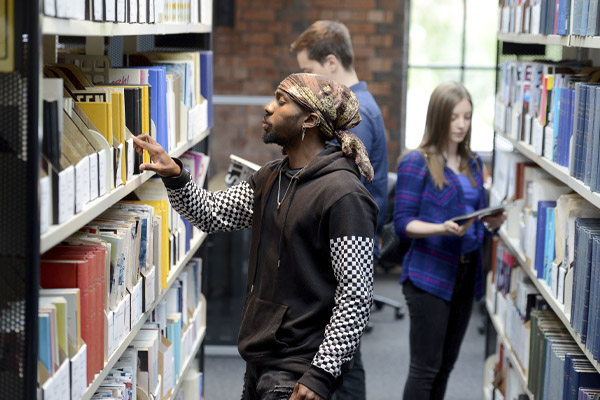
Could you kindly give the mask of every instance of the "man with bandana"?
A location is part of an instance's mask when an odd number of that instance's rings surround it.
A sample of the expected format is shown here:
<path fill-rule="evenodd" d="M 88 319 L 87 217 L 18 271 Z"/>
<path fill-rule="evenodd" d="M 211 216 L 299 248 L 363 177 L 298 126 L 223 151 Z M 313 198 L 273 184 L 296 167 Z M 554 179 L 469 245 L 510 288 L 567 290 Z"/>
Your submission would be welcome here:
<path fill-rule="evenodd" d="M 224 191 L 208 192 L 195 185 L 179 160 L 171 158 L 149 135 L 141 135 L 133 140 L 137 151 L 148 150 L 153 163 L 140 165 L 140 169 L 154 171 L 163 178 L 171 203 L 179 213 L 205 232 L 228 231 L 252 227 L 246 300 L 238 340 L 238 349 L 246 364 L 242 399 L 276 400 L 281 399 L 301 400 L 330 399 L 337 386 L 343 368 L 351 360 L 368 321 L 373 292 L 373 243 L 378 211 L 377 205 L 360 180 L 361 175 L 369 181 L 373 179 L 373 171 L 362 141 L 347 130 L 360 123 L 357 98 L 346 86 L 314 74 L 292 74 L 282 81 L 275 92 L 275 99 L 265 107 L 263 142 L 280 145 L 285 158 L 267 163 L 246 181 Z M 335 138 L 342 147 L 326 143 Z"/>
<path fill-rule="evenodd" d="M 374 176 L 372 182 L 362 179 L 366 187 L 373 196 L 380 210 L 375 238 L 374 254 L 377 260 L 380 256 L 378 237 L 385 222 L 388 199 L 388 156 L 384 124 L 381 111 L 367 87 L 367 83 L 359 80 L 354 65 L 354 54 L 349 30 L 342 22 L 328 20 L 319 20 L 310 25 L 290 46 L 292 52 L 296 53 L 297 62 L 303 72 L 319 74 L 348 86 L 356 95 L 360 104 L 359 112 L 362 120 L 360 124 L 350 129 L 364 144 L 374 170 Z M 366 382 L 360 347 L 355 353 L 352 367 L 344 373 L 342 385 L 336 393 L 335 400 L 364 400 L 366 396 Z"/>

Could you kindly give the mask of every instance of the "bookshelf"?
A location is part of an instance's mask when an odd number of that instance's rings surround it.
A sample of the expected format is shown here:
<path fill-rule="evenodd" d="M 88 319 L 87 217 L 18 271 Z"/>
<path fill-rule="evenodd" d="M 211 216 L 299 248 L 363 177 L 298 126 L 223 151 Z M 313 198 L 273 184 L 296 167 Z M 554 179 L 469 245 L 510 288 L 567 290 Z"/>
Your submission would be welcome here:
<path fill-rule="evenodd" d="M 508 354 L 508 359 L 513 366 L 517 373 L 521 384 L 524 389 L 529 400 L 533 400 L 534 398 L 533 394 L 528 389 L 527 378 L 521 364 L 516 356 L 511 344 L 505 334 L 503 325 L 499 318 L 494 314 L 493 309 L 488 299 L 486 299 L 485 304 L 493 326 L 504 347 L 505 354 Z"/>
<path fill-rule="evenodd" d="M 40 249 L 40 253 L 44 253 L 77 231 L 82 226 L 91 221 L 108 208 L 129 194 L 142 185 L 155 175 L 152 171 L 145 171 L 130 180 L 125 184 L 114 189 L 110 192 L 86 204 L 83 211 L 75 215 L 65 222 L 61 224 L 51 225 L 46 232 L 41 235 Z M 210 131 L 208 130 L 193 140 L 179 145 L 175 150 L 171 152 L 171 156 L 175 157 L 179 157 L 186 151 L 203 140 L 209 135 Z"/>
<path fill-rule="evenodd" d="M 3 310 L 0 336 L 7 359 L 14 367 L 4 369 L 0 378 L 5 398 L 40 399 L 44 397 L 38 385 L 38 303 L 40 283 L 40 255 L 60 243 L 132 192 L 146 184 L 155 174 L 147 171 L 128 179 L 126 184 L 107 190 L 105 194 L 85 204 L 83 209 L 61 224 L 52 224 L 40 235 L 40 190 L 39 186 L 43 128 L 42 81 L 44 64 L 56 62 L 57 36 L 85 37 L 88 54 L 98 55 L 104 52 L 104 37 L 129 37 L 135 39 L 143 36 L 199 34 L 201 39 L 194 43 L 202 50 L 210 50 L 212 30 L 211 17 L 213 0 L 195 0 L 202 13 L 202 23 L 173 23 L 139 24 L 86 21 L 44 16 L 41 10 L 43 2 L 28 0 L 8 0 L 1 5 L 5 29 L 0 34 L 2 46 L 0 61 L 0 123 L 3 127 L 0 137 L 3 147 L 0 168 L 3 181 L 14 189 L 3 191 L 2 231 L 0 245 L 0 259 L 7 269 L 1 279 L 0 301 Z M 86 389 L 81 398 L 90 399 L 139 332 L 158 304 L 167 297 L 168 290 L 176 285 L 178 278 L 190 260 L 203 244 L 207 234 L 196 230 L 188 252 L 171 266 L 166 285 L 136 322 L 131 321 L 131 329 L 120 343 L 116 343 L 103 367 Z M 181 357 L 186 357 L 176 389 L 171 398 L 175 398 L 187 370 L 192 365 L 203 342 L 206 330 L 206 300 L 200 292 L 200 303 L 197 309 L 191 351 Z M 209 128 L 198 134 L 201 125 L 196 125 L 193 140 L 182 139 L 169 155 L 177 158 L 190 149 L 208 149 Z M 145 39 L 127 40 L 123 49 L 119 47 L 115 52 L 187 50 L 186 43 L 176 49 L 156 48 Z M 182 115 L 179 121 L 188 121 Z M 65 395 L 64 390 L 57 399 Z"/>
<path fill-rule="evenodd" d="M 203 232 L 194 242 L 190 244 L 190 250 L 181 261 L 177 263 L 173 270 L 170 271 L 167 281 L 167 286 L 154 301 L 150 307 L 140 318 L 125 338 L 114 351 L 105 364 L 101 372 L 96 376 L 94 380 L 87 388 L 81 399 L 86 400 L 91 399 L 95 392 L 106 377 L 109 372 L 135 337 L 147 319 L 151 314 L 158 303 L 163 300 L 167 292 L 172 286 L 180 272 L 204 241 L 207 235 Z M 206 320 L 205 316 L 206 312 L 206 301 L 202 295 L 202 301 L 200 307 L 202 307 L 203 323 L 204 329 L 199 336 L 197 340 L 199 346 L 204 337 Z M 189 357 L 193 358 L 197 351 L 197 347 L 195 350 Z"/>
<path fill-rule="evenodd" d="M 42 35 L 81 36 L 94 37 L 129 36 L 154 35 L 165 35 L 195 33 L 211 33 L 211 25 L 199 23 L 178 23 L 140 24 L 102 22 L 98 22 L 83 20 L 76 20 L 42 16 L 41 21 Z"/>
<path fill-rule="evenodd" d="M 566 164 L 573 163 L 574 151 L 572 146 L 582 146 L 580 142 L 574 143 L 572 136 L 563 136 L 583 128 L 569 126 L 569 130 L 561 126 L 548 135 L 545 127 L 556 128 L 557 121 L 562 122 L 565 116 L 557 114 L 559 110 L 553 102 L 550 110 L 550 100 L 559 99 L 562 113 L 563 97 L 554 94 L 561 93 L 555 88 L 560 87 L 564 94 L 569 82 L 574 85 L 578 78 L 563 80 L 564 76 L 577 73 L 581 70 L 575 66 L 572 71 L 561 69 L 562 65 L 551 63 L 560 60 L 591 61 L 594 66 L 598 66 L 600 43 L 600 32 L 595 12 L 588 13 L 584 8 L 581 21 L 574 15 L 568 15 L 569 10 L 575 10 L 575 3 L 584 4 L 575 0 L 558 1 L 556 11 L 541 12 L 535 26 L 532 18 L 526 22 L 527 16 L 534 12 L 525 2 L 515 5 L 500 0 L 500 10 L 498 42 L 497 106 L 495 136 L 511 143 L 510 149 L 503 149 L 501 144 L 495 143 L 495 152 L 504 154 L 513 152 L 518 155 L 518 162 L 531 162 L 588 202 L 591 207 L 600 209 L 600 195 L 581 180 L 574 177 Z M 520 226 L 513 225 L 500 229 L 499 236 L 504 248 L 514 255 L 517 267 L 521 269 L 534 286 L 596 371 L 600 374 L 600 364 L 577 332 L 578 313 L 573 318 L 574 329 L 571 324 L 571 309 L 555 297 L 557 276 L 554 270 L 557 266 L 553 263 L 551 274 L 545 265 L 544 277 L 552 280 L 552 289 L 544 278 L 538 279 L 539 272 L 531 265 L 533 237 L 537 234 L 527 230 L 531 215 L 518 220 L 509 214 L 509 223 L 520 222 Z M 502 328 L 494 318 L 490 305 L 486 304 L 493 324 L 502 343 L 508 342 Z M 552 82 L 550 76 L 555 80 L 553 86 L 540 88 L 535 78 L 531 80 L 527 74 L 536 75 L 542 69 L 541 84 Z M 584 160 L 582 168 L 589 174 L 591 166 Z M 579 137 L 588 136 L 588 124 Z M 590 7 L 597 7 L 598 1 L 589 1 Z M 579 293 L 576 300 L 587 306 L 587 300 L 580 300 Z M 600 283 L 591 281 L 590 285 L 596 289 Z M 496 168 L 513 168 L 507 165 L 495 165 Z M 567 267 L 566 271 L 573 275 L 574 268 Z M 556 198 L 543 198 L 538 200 L 556 200 Z M 582 82 L 588 82 L 586 78 L 582 76 Z M 509 180 L 508 185 L 515 184 Z M 531 92 L 527 85 L 531 84 Z M 509 172 L 506 176 L 514 176 Z M 505 47 L 504 43 L 512 44 Z"/>

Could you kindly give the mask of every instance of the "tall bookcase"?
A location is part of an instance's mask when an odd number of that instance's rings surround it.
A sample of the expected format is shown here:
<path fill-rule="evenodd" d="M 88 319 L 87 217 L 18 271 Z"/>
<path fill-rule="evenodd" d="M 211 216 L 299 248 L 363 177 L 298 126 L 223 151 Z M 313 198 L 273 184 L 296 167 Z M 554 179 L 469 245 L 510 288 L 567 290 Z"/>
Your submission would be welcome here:
<path fill-rule="evenodd" d="M 501 90 L 502 72 L 502 63 L 506 60 L 514 61 L 575 60 L 592 60 L 594 65 L 598 65 L 597 61 L 600 47 L 600 36 L 580 36 L 569 33 L 568 28 L 574 23 L 572 18 L 567 23 L 567 35 L 552 34 L 498 33 L 498 62 L 499 66 L 496 89 Z M 499 111 L 497 98 L 496 113 L 496 121 L 503 120 L 500 124 L 505 129 L 495 127 L 495 162 L 494 169 L 505 169 L 509 166 L 499 164 L 496 154 L 501 151 L 518 153 L 525 160 L 534 164 L 600 210 L 600 193 L 594 192 L 580 180 L 570 175 L 569 168 L 552 161 L 552 155 L 540 155 L 540 150 L 530 142 L 514 138 L 514 129 L 511 134 L 511 118 L 510 105 L 502 104 Z M 499 232 L 499 242 L 514 258 L 515 264 L 532 283 L 587 358 L 600 375 L 600 364 L 582 341 L 580 335 L 571 327 L 570 312 L 553 294 L 553 290 L 544 279 L 539 279 L 536 271 L 529 263 L 514 229 L 510 233 L 503 227 Z M 527 398 L 533 400 L 534 396 L 528 387 L 528 376 L 518 356 L 519 352 L 508 336 L 504 323 L 494 311 L 489 297 L 486 304 L 493 327 L 497 333 L 498 341 L 504 348 L 504 355 L 515 371 Z M 501 19 L 509 17 L 509 11 L 500 9 Z M 511 19 L 515 16 L 515 2 L 513 2 Z M 572 11 L 576 0 L 565 0 L 570 3 Z M 523 14 L 516 13 L 517 18 L 523 18 Z M 591 285 L 600 285 L 600 282 L 590 282 Z M 501 30 L 509 27 L 507 23 Z M 513 31 L 515 26 L 510 25 Z"/>
<path fill-rule="evenodd" d="M 110 59 L 119 60 L 125 51 L 211 50 L 212 41 L 212 23 L 160 23 L 152 24 L 97 22 L 49 17 L 44 15 L 39 1 L 4 0 L 0 4 L 0 97 L 0 173 L 6 186 L 1 192 L 0 261 L 2 265 L 0 276 L 0 342 L 3 350 L 0 359 L 0 398 L 13 399 L 38 399 L 37 387 L 38 341 L 37 326 L 40 255 L 65 239 L 117 202 L 147 182 L 154 173 L 146 171 L 85 205 L 83 210 L 59 225 L 52 225 L 40 236 L 39 198 L 40 146 L 42 134 L 41 107 L 41 90 L 42 68 L 45 62 L 55 62 L 59 36 L 84 37 L 87 54 L 104 54 L 107 37 L 111 41 L 107 49 Z M 82 398 L 89 399 L 140 329 L 154 308 L 163 298 L 187 263 L 201 246 L 207 235 L 203 233 L 192 241 L 189 252 L 171 269 L 164 289 L 113 352 L 100 373 L 88 387 Z M 171 155 L 176 157 L 191 149 L 207 152 L 210 129 L 172 150 Z M 206 305 L 202 304 L 202 331 L 193 346 L 193 351 L 181 367 L 181 377 L 192 363 L 202 344 L 206 327 Z M 198 8 L 204 2 L 211 5 L 213 0 L 198 0 Z M 180 378 L 173 393 L 173 398 L 182 383 Z"/>

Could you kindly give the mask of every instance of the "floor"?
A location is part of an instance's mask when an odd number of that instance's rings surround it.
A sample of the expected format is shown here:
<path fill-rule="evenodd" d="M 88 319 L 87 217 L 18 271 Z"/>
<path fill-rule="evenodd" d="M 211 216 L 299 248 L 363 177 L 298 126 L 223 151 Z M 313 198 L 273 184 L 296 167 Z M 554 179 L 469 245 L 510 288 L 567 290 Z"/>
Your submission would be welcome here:
<path fill-rule="evenodd" d="M 364 335 L 362 341 L 362 353 L 367 379 L 367 400 L 390 400 L 401 399 L 405 380 L 408 372 L 409 354 L 408 340 L 409 322 L 408 315 L 402 320 L 395 319 L 394 310 L 389 307 L 384 307 L 380 310 L 373 309 L 371 316 L 374 328 Z M 485 320 L 485 316 L 476 304 L 458 361 L 449 381 L 445 400 L 478 400 L 482 398 L 482 391 L 485 338 L 479 331 Z M 234 347 L 217 346 L 206 348 L 204 390 L 206 400 L 231 400 L 240 398 L 244 368 L 244 364 Z M 404 304 L 404 299 L 398 284 L 399 275 L 394 273 L 375 273 L 375 293 L 398 301 Z"/>

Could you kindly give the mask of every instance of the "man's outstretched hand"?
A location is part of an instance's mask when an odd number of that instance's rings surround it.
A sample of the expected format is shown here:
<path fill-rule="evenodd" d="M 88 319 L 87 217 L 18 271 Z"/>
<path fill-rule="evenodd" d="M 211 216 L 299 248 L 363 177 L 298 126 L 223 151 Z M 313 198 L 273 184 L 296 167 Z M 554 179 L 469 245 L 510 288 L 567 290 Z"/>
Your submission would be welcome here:
<path fill-rule="evenodd" d="M 181 175 L 181 169 L 161 146 L 151 137 L 146 133 L 136 136 L 131 136 L 133 140 L 135 149 L 139 154 L 143 154 L 143 150 L 147 150 L 150 156 L 152 163 L 144 163 L 140 165 L 140 169 L 143 170 L 153 171 L 162 177 L 169 177 Z"/>

